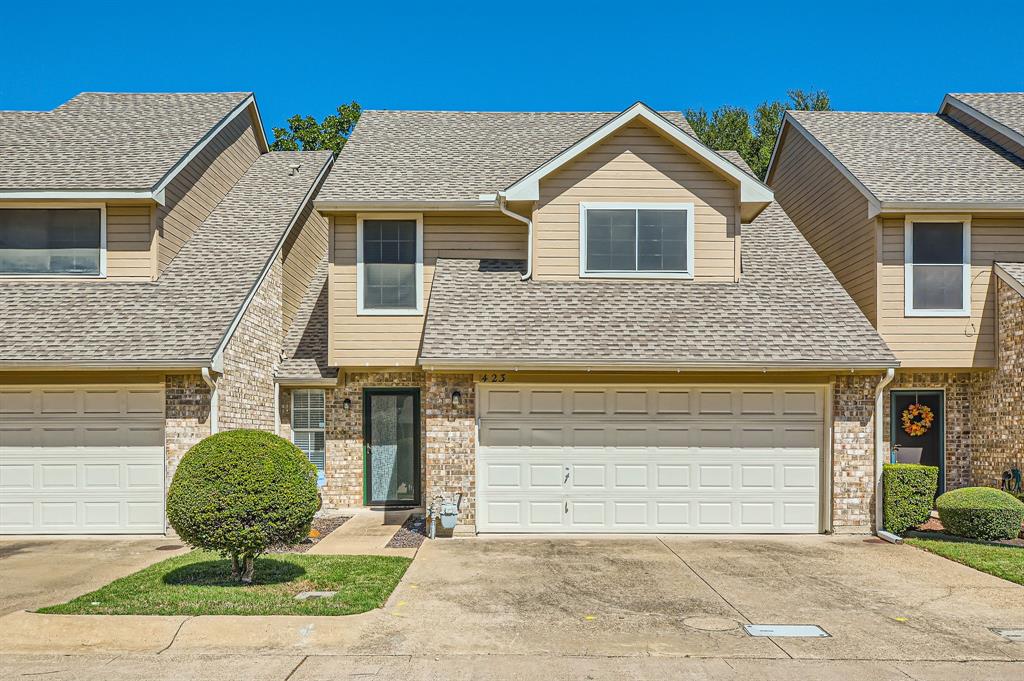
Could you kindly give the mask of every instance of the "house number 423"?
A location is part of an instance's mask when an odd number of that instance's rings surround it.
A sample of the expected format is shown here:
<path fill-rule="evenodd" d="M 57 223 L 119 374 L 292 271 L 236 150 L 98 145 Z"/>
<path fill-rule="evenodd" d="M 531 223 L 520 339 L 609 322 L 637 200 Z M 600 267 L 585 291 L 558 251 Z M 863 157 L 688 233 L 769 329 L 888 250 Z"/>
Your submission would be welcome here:
<path fill-rule="evenodd" d="M 506 373 L 493 373 L 491 374 L 483 374 L 481 377 L 481 382 L 485 382 L 500 383 L 506 381 Z"/>

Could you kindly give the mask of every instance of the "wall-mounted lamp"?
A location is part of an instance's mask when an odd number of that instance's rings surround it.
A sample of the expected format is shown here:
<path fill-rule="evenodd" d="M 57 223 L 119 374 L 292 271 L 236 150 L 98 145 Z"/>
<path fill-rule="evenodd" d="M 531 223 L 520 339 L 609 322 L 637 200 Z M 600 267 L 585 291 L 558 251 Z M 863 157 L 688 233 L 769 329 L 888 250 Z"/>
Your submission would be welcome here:
<path fill-rule="evenodd" d="M 451 403 L 453 407 L 459 407 L 461 404 L 461 391 L 456 390 L 451 393 Z"/>
<path fill-rule="evenodd" d="M 344 398 L 342 405 L 344 412 L 351 412 L 352 402 L 350 398 Z"/>

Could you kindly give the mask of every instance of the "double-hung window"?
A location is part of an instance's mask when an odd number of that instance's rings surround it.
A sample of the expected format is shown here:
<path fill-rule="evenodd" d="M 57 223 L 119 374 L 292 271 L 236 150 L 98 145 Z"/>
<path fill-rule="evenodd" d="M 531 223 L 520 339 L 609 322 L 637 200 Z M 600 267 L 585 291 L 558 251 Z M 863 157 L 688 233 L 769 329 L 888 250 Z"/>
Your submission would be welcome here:
<path fill-rule="evenodd" d="M 632 204 L 582 203 L 580 207 L 580 277 L 674 278 L 692 278 L 694 238 L 693 222 L 694 204 L 672 204 L 666 203 Z"/>
<path fill-rule="evenodd" d="M 423 229 L 422 216 L 417 214 L 390 214 L 386 215 L 360 215 L 357 219 L 357 293 L 358 313 L 368 315 L 417 315 L 423 313 Z"/>
<path fill-rule="evenodd" d="M 43 208 L 0 208 L 0 276 L 52 276 L 99 277 L 105 274 L 105 230 L 104 209 L 100 206 L 91 207 Z"/>
<path fill-rule="evenodd" d="M 907 216 L 905 224 L 905 315 L 910 316 L 970 316 L 970 217 L 949 216 L 921 217 Z"/>
<path fill-rule="evenodd" d="M 325 391 L 318 389 L 292 390 L 292 405 L 291 418 L 292 440 L 295 445 L 306 454 L 310 461 L 321 471 L 325 471 Z"/>

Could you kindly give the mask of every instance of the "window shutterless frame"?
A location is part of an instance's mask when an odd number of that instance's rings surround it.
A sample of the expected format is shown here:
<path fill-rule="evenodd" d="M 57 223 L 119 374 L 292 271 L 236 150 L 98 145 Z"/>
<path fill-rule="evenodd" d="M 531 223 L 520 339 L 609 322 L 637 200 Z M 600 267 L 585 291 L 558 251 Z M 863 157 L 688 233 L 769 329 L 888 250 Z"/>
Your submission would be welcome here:
<path fill-rule="evenodd" d="M 362 213 L 357 215 L 357 225 L 356 236 L 357 246 L 356 269 L 357 301 L 357 314 L 368 316 L 423 316 L 423 213 Z M 368 220 L 416 220 L 416 259 L 415 268 L 416 290 L 416 308 L 365 308 L 364 303 L 365 271 L 364 262 L 364 223 Z"/>
<path fill-rule="evenodd" d="M 321 470 L 326 470 L 326 392 L 322 389 L 296 389 L 291 392 L 291 428 L 292 442 L 304 452 L 309 460 Z M 318 436 L 323 448 L 314 447 Z"/>
<path fill-rule="evenodd" d="M 107 277 L 107 222 L 106 203 L 83 202 L 67 203 L 61 203 L 24 203 L 12 204 L 4 207 L 15 209 L 94 209 L 100 211 L 99 270 L 98 274 L 71 274 L 49 273 L 19 274 L 8 274 L 0 273 L 0 280 L 51 279 L 102 279 Z"/>
<path fill-rule="evenodd" d="M 971 317 L 971 215 L 962 215 L 922 214 L 922 215 L 906 215 L 904 230 L 904 285 L 905 317 Z M 961 266 L 963 273 L 962 307 L 958 309 L 918 309 L 914 307 L 914 269 L 913 236 L 915 223 L 960 223 L 963 229 Z"/>
<path fill-rule="evenodd" d="M 694 279 L 694 246 L 695 242 L 694 225 L 694 203 L 614 203 L 588 202 L 579 204 L 579 277 L 584 278 L 678 279 Z M 587 211 L 592 209 L 603 210 L 673 210 L 686 211 L 686 266 L 685 271 L 621 270 L 605 271 L 589 271 L 587 263 Z M 638 249 L 638 239 L 633 246 Z"/>

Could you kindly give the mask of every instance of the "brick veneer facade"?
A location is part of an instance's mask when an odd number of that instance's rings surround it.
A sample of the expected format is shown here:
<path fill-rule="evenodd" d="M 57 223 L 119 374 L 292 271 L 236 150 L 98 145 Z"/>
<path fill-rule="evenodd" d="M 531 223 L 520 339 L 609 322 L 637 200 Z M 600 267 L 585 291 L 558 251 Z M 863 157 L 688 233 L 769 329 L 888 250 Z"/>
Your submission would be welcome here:
<path fill-rule="evenodd" d="M 164 380 L 165 392 L 165 472 L 166 484 L 169 485 L 180 460 L 190 447 L 210 434 L 210 390 L 200 375 L 196 374 L 186 375 L 166 375 Z"/>
<path fill-rule="evenodd" d="M 832 524 L 836 533 L 860 533 L 872 531 L 874 521 L 875 473 L 874 420 L 876 387 L 882 376 L 877 375 L 846 375 L 836 377 L 832 385 L 833 441 L 832 490 Z"/>

